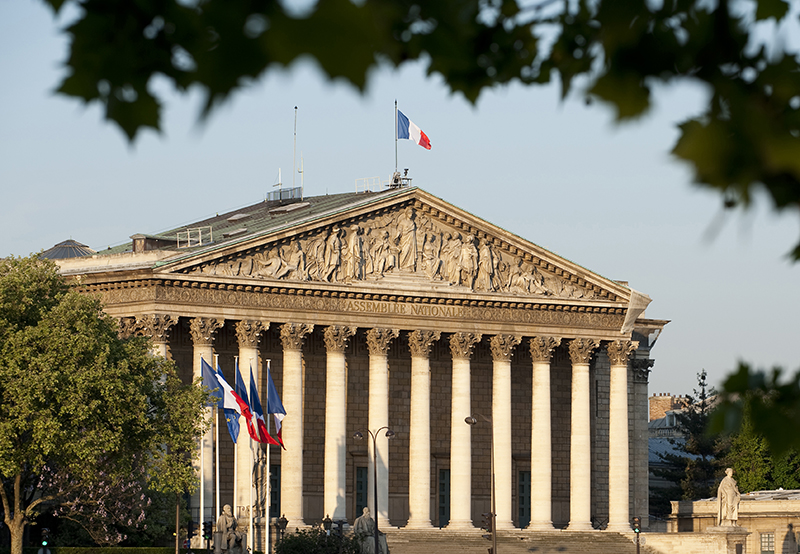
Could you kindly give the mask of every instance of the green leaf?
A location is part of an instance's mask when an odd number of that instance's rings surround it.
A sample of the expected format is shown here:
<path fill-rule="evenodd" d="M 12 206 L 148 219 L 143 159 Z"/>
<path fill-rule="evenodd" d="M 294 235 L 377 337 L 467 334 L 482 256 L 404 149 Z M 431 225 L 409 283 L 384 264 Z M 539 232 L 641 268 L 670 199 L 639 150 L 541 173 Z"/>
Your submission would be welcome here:
<path fill-rule="evenodd" d="M 790 8 L 789 2 L 785 0 L 757 0 L 755 17 L 757 21 L 761 21 L 771 18 L 775 18 L 776 22 L 782 20 Z"/>

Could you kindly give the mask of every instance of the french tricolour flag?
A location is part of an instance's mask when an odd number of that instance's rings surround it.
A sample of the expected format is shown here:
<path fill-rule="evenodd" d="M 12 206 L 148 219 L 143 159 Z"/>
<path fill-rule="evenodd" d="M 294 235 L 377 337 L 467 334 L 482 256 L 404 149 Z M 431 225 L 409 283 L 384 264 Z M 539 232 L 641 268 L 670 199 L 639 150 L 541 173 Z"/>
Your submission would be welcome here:
<path fill-rule="evenodd" d="M 397 139 L 409 139 L 426 149 L 431 150 L 431 143 L 427 135 L 415 124 L 408 119 L 401 111 L 397 110 Z"/>

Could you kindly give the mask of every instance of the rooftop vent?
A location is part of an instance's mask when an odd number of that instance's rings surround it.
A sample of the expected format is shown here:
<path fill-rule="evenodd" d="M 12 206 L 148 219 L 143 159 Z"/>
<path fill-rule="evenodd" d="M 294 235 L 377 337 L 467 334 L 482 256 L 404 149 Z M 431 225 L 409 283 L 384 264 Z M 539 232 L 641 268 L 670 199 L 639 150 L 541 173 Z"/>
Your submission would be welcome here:
<path fill-rule="evenodd" d="M 246 227 L 242 227 L 231 231 L 225 232 L 223 233 L 223 237 L 228 238 L 230 237 L 239 235 L 247 232 L 247 228 Z"/>
<path fill-rule="evenodd" d="M 292 211 L 309 206 L 311 204 L 308 202 L 303 202 L 301 203 L 291 204 L 274 208 L 269 210 L 269 214 L 279 214 L 292 212 Z"/>
<path fill-rule="evenodd" d="M 246 213 L 238 213 L 236 214 L 231 216 L 227 218 L 227 222 L 233 223 L 251 217 L 251 215 Z"/>

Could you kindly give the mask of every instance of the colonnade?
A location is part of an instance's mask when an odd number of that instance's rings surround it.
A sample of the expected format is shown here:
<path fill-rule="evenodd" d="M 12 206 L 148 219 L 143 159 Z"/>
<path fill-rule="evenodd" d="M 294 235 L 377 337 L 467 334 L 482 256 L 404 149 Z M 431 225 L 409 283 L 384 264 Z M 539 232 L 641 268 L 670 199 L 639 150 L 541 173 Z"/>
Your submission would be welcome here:
<path fill-rule="evenodd" d="M 592 355 L 602 345 L 599 339 L 534 336 L 526 338 L 532 361 L 531 458 L 531 519 L 528 528 L 537 531 L 553 529 L 550 365 L 554 349 L 568 339 L 571 364 L 570 511 L 568 530 L 591 531 L 591 427 L 589 366 Z M 409 466 L 408 529 L 431 529 L 430 347 L 441 338 L 440 331 L 418 330 L 409 331 L 408 339 L 411 361 Z M 347 399 L 345 349 L 356 328 L 342 325 L 328 325 L 323 334 L 327 353 L 326 376 L 323 510 L 333 519 L 346 519 L 346 403 Z M 463 420 L 472 413 L 470 384 L 472 351 L 483 335 L 469 332 L 454 332 L 448 337 L 452 360 L 450 452 L 450 530 L 472 528 L 471 429 Z M 610 363 L 609 456 L 609 531 L 629 531 L 629 470 L 628 359 L 639 344 L 630 340 L 604 341 Z M 511 357 L 524 337 L 499 333 L 489 338 L 493 362 L 491 419 L 494 441 L 497 529 L 512 529 L 512 478 Z M 283 389 L 281 394 L 286 413 L 283 423 L 284 443 L 303 445 L 303 341 L 315 326 L 301 323 L 284 323 L 279 326 L 283 353 Z M 387 350 L 400 333 L 397 329 L 373 328 L 366 332 L 369 355 L 369 430 L 388 426 L 389 384 Z M 291 528 L 305 526 L 303 498 L 303 448 L 290 448 L 281 452 L 281 510 Z M 222 319 L 196 317 L 191 320 L 194 376 L 201 376 L 200 359 L 212 360 L 214 333 L 225 323 Z M 381 433 L 377 438 L 379 526 L 388 526 L 388 483 L 389 451 L 386 437 Z M 259 335 L 271 325 L 264 321 L 236 321 L 240 360 L 257 359 Z M 204 467 L 200 503 L 207 507 L 211 484 L 210 461 Z M 166 353 L 166 332 L 145 331 L 154 338 L 156 351 Z M 235 501 L 238 506 L 247 505 L 247 487 L 236 486 Z M 210 456 L 209 442 L 203 441 L 202 456 Z M 234 470 L 249 479 L 249 466 Z M 256 382 L 260 382 L 258 363 L 253 365 Z M 167 328 L 176 321 L 158 317 Z M 247 464 L 250 454 L 237 456 Z M 373 471 L 369 465 L 370 488 Z"/>

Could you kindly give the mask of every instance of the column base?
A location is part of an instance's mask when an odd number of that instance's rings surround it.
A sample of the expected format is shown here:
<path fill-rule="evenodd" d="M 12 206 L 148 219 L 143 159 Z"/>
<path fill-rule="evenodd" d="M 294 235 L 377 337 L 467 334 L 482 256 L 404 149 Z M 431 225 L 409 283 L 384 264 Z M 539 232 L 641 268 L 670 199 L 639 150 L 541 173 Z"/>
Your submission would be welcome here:
<path fill-rule="evenodd" d="M 609 523 L 605 530 L 609 532 L 628 533 L 632 532 L 632 526 L 628 523 Z"/>
<path fill-rule="evenodd" d="M 496 521 L 496 529 L 501 530 L 512 530 L 516 529 L 512 521 L 502 522 L 498 521 L 497 523 Z"/>
<path fill-rule="evenodd" d="M 594 528 L 592 527 L 591 522 L 570 522 L 568 526 L 566 527 L 565 531 L 594 531 Z"/>
<path fill-rule="evenodd" d="M 405 526 L 401 529 L 416 530 L 428 530 L 433 529 L 433 525 L 431 524 L 430 520 L 409 520 Z"/>
<path fill-rule="evenodd" d="M 547 521 L 545 522 L 531 522 L 526 528 L 527 530 L 538 531 L 551 531 L 556 530 L 551 521 Z"/>
<path fill-rule="evenodd" d="M 475 528 L 471 520 L 455 521 L 451 520 L 447 526 L 443 529 L 450 530 L 471 530 Z"/>
<path fill-rule="evenodd" d="M 309 527 L 303 520 L 302 518 L 288 516 L 284 515 L 283 517 L 286 517 L 288 522 L 286 528 L 285 533 L 294 532 L 295 529 L 304 529 Z"/>

